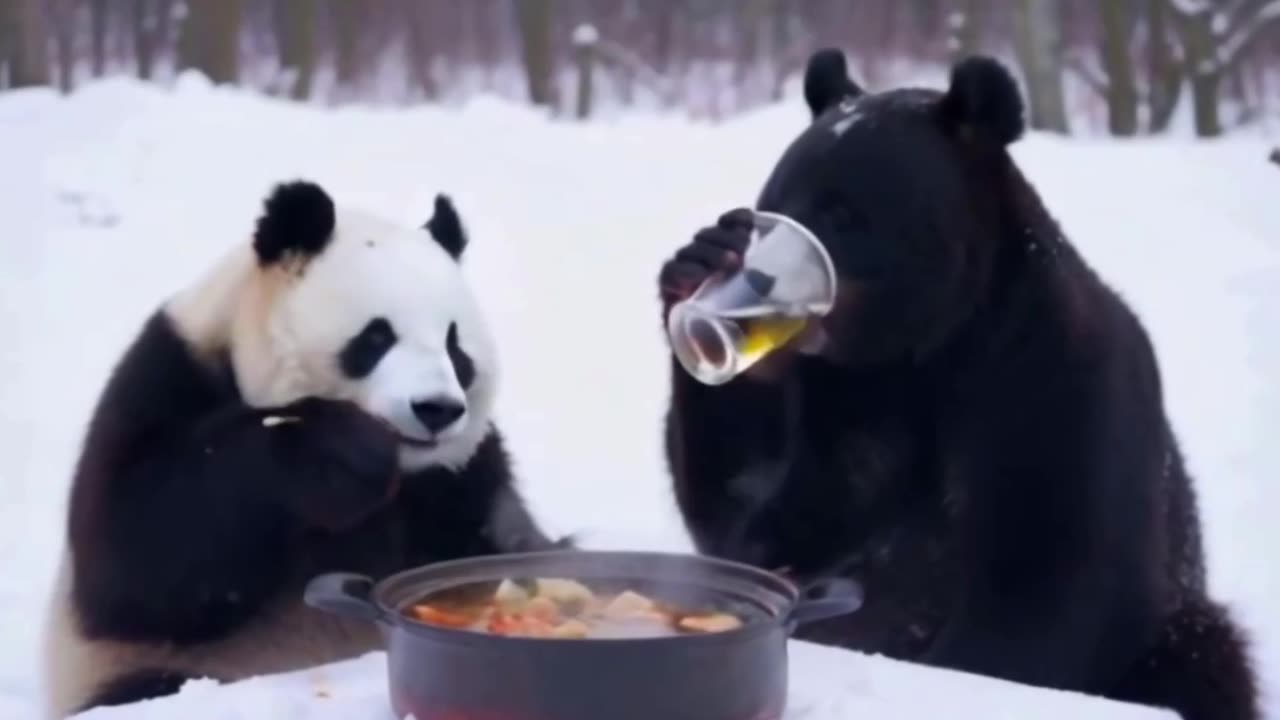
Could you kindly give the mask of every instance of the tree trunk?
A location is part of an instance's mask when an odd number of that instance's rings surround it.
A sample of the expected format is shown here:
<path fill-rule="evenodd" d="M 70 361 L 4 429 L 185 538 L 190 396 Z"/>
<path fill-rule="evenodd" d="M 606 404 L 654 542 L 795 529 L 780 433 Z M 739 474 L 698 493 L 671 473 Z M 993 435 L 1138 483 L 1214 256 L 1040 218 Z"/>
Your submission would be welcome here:
<path fill-rule="evenodd" d="M 239 34 L 242 12 L 242 0 L 186 0 L 187 14 L 182 23 L 179 46 L 179 69 L 196 69 L 203 73 L 215 84 L 237 84 L 239 75 Z"/>
<path fill-rule="evenodd" d="M 132 30 L 134 51 L 139 79 L 148 80 L 153 76 L 162 9 L 158 6 L 156 0 L 132 0 Z"/>
<path fill-rule="evenodd" d="M 735 8 L 730 22 L 736 25 L 734 34 L 739 38 L 736 55 L 734 59 L 734 84 L 740 93 L 745 91 L 756 66 L 761 53 L 761 36 L 763 32 L 762 20 L 768 15 L 776 11 L 771 0 L 741 0 L 741 5 Z"/>
<path fill-rule="evenodd" d="M 65 94 L 70 93 L 74 86 L 75 52 L 75 28 L 76 0 L 45 0 L 50 14 L 49 23 L 53 29 L 52 35 L 55 47 L 57 78 L 57 83 L 61 92 Z"/>
<path fill-rule="evenodd" d="M 331 0 L 330 13 L 334 35 L 335 55 L 335 79 L 342 96 L 354 91 L 359 78 L 360 64 L 360 43 L 363 27 L 363 3 L 348 0 Z"/>
<path fill-rule="evenodd" d="M 279 0 L 276 4 L 276 30 L 281 68 L 295 73 L 289 91 L 291 99 L 306 101 L 311 95 L 316 63 L 317 0 Z"/>
<path fill-rule="evenodd" d="M 977 53 L 981 46 L 984 4 L 983 0 L 952 0 L 947 18 L 948 36 L 948 48 L 953 63 Z"/>
<path fill-rule="evenodd" d="M 660 72 L 665 74 L 670 70 L 673 64 L 673 55 L 675 27 L 678 21 L 676 2 L 672 0 L 650 0 L 654 5 L 654 46 L 655 68 Z"/>
<path fill-rule="evenodd" d="M 1018 0 L 1014 4 L 1014 47 L 1026 79 L 1030 109 L 1030 126 L 1035 129 L 1067 134 L 1068 129 L 1062 79 L 1062 54 L 1061 31 L 1057 14 L 1057 0 Z"/>
<path fill-rule="evenodd" d="M 797 51 L 792 24 L 795 3 L 785 0 L 778 0 L 771 22 L 771 31 L 770 35 L 773 54 L 772 60 L 774 65 L 772 83 L 770 90 L 770 100 L 777 102 L 783 99 L 785 84 L 792 73 L 801 66 L 798 61 L 799 55 Z"/>
<path fill-rule="evenodd" d="M 1109 128 L 1112 135 L 1126 137 L 1136 135 L 1138 128 L 1138 93 L 1133 59 L 1130 53 L 1130 44 L 1136 23 L 1136 10 L 1133 0 L 1108 0 L 1101 4 L 1102 36 L 1102 62 L 1107 78 L 1107 95 Z"/>
<path fill-rule="evenodd" d="M 584 24 L 575 29 L 574 45 L 578 76 L 576 116 L 579 120 L 584 120 L 590 117 L 593 108 L 594 96 L 594 85 L 593 78 L 596 61 L 596 49 L 598 38 L 598 31 L 593 27 Z"/>
<path fill-rule="evenodd" d="M 1167 0 L 1146 0 L 1147 30 L 1148 34 L 1147 59 L 1149 78 L 1149 108 L 1148 131 L 1152 133 L 1162 133 L 1168 128 L 1179 99 L 1183 83 L 1183 73 L 1177 61 L 1169 35 Z"/>
<path fill-rule="evenodd" d="M 430 8 L 424 8 L 418 5 L 418 1 L 411 0 L 404 7 L 407 36 L 407 51 L 409 63 L 409 75 L 410 79 L 427 100 L 433 100 L 439 96 L 439 86 L 436 79 L 433 66 L 435 54 L 428 32 L 429 25 L 432 21 Z"/>
<path fill-rule="evenodd" d="M 1220 114 L 1219 93 L 1223 78 L 1219 71 L 1192 73 L 1190 77 L 1190 87 L 1192 95 L 1194 124 L 1197 136 L 1206 138 L 1220 136 L 1223 130 Z"/>
<path fill-rule="evenodd" d="M 1198 137 L 1215 137 L 1222 133 L 1218 95 L 1222 77 L 1221 68 L 1215 57 L 1217 46 L 1213 28 L 1214 12 L 1206 10 L 1187 14 L 1174 12 L 1174 24 L 1181 42 L 1184 66 L 1186 70 L 1192 97 L 1195 132 Z"/>
<path fill-rule="evenodd" d="M 553 14 L 553 0 L 515 0 L 518 24 L 520 29 L 522 52 L 526 73 L 529 98 L 532 103 L 539 106 L 554 107 L 556 102 L 553 78 L 554 66 L 552 48 Z"/>
<path fill-rule="evenodd" d="M 104 74 L 106 62 L 107 20 L 108 5 L 107 0 L 89 0 L 91 39 L 91 69 L 92 77 L 99 78 Z"/>
<path fill-rule="evenodd" d="M 50 75 L 46 27 L 40 0 L 0 0 L 0 31 L 5 37 L 3 47 L 6 52 L 4 63 L 8 70 L 8 87 L 15 88 L 50 85 Z"/>
<path fill-rule="evenodd" d="M 495 84 L 495 76 L 503 56 L 499 39 L 502 35 L 501 28 L 494 18 L 494 6 L 489 3 L 469 3 L 465 5 L 471 14 L 471 27 L 473 31 L 473 39 L 479 64 L 483 69 L 483 86 L 485 90 L 492 90 Z M 506 19 L 505 7 L 501 16 Z"/>

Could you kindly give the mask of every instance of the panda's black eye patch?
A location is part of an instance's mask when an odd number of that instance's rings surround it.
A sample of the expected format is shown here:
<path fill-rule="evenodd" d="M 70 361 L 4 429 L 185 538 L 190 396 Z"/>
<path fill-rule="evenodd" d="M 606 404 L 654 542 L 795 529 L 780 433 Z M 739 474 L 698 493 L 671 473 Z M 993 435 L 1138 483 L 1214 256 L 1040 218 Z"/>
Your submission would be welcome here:
<path fill-rule="evenodd" d="M 362 330 L 349 340 L 339 354 L 339 363 L 343 373 L 353 379 L 363 378 L 370 374 L 385 355 L 396 344 L 398 338 L 390 322 L 384 318 L 378 317 L 369 321 Z"/>
<path fill-rule="evenodd" d="M 464 390 L 469 390 L 475 379 L 476 374 L 474 364 L 471 358 L 460 346 L 456 323 L 451 323 L 447 334 L 446 343 L 447 351 L 459 382 Z"/>

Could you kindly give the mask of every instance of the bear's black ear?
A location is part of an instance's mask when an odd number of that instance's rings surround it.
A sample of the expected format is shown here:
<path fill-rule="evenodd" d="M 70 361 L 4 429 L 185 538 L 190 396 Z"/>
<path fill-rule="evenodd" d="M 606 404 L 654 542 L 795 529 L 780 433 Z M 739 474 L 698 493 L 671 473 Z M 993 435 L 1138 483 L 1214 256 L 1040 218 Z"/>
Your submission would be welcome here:
<path fill-rule="evenodd" d="M 319 185 L 305 181 L 294 181 L 277 185 L 265 201 L 263 213 L 257 221 L 253 242 L 260 264 L 269 265 L 277 262 L 288 255 L 311 257 L 323 251 L 331 238 L 335 225 L 335 209 L 333 201 Z"/>
<path fill-rule="evenodd" d="M 460 218 L 448 196 L 443 194 L 438 194 L 435 199 L 432 217 L 425 223 L 425 227 L 436 241 L 456 260 L 460 259 L 468 243 L 468 239 Z"/>
<path fill-rule="evenodd" d="M 1018 140 L 1025 130 L 1024 102 L 1017 82 L 1005 66 L 995 59 L 984 56 L 975 56 L 963 60 L 953 67 L 950 77 L 950 85 L 941 102 L 941 108 L 945 122 L 968 137 L 978 137 L 1001 146 L 1006 146 Z"/>
<path fill-rule="evenodd" d="M 804 97 L 814 119 L 846 98 L 856 98 L 865 92 L 850 78 L 844 54 L 837 48 L 824 48 L 813 53 L 807 63 L 804 76 Z"/>

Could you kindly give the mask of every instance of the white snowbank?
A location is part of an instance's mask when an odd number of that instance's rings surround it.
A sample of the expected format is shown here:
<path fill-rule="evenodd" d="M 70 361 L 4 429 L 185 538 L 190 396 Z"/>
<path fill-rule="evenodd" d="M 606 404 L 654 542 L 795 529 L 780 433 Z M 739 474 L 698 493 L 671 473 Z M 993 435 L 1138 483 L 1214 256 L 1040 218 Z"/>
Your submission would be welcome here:
<path fill-rule="evenodd" d="M 1177 720 L 1175 713 L 1135 705 L 1115 703 L 1073 693 L 1049 691 L 962 673 L 924 668 L 883 658 L 858 655 L 794 640 L 790 645 L 790 699 L 783 720 L 935 720 L 942 717 L 990 720 L 1079 720 Z M 363 657 L 309 671 L 253 679 L 222 686 L 206 680 L 189 682 L 178 695 L 123 707 L 98 709 L 77 715 L 75 720 L 168 720 L 175 718 L 234 720 L 385 720 L 393 716 L 386 694 L 386 654 L 372 653 Z"/>
<path fill-rule="evenodd" d="M 303 174 L 324 183 L 340 198 L 414 222 L 424 221 L 436 191 L 452 193 L 474 236 L 467 267 L 491 316 L 507 372 L 498 408 L 534 510 L 554 532 L 578 532 L 590 546 L 689 549 L 669 496 L 659 446 L 665 370 L 653 280 L 660 261 L 695 229 L 732 205 L 750 204 L 776 154 L 806 119 L 799 103 L 759 111 L 720 128 L 652 117 L 589 125 L 549 122 L 528 109 L 482 98 L 460 111 L 347 109 L 327 112 L 259 99 L 188 78 L 170 93 L 118 79 L 95 84 L 64 100 L 43 90 L 0 95 L 0 305 L 7 336 L 0 364 L 0 633 L 0 717 L 33 717 L 38 685 L 33 657 L 41 607 L 61 538 L 66 483 L 82 426 L 105 375 L 146 312 L 233 242 L 245 241 L 266 189 L 277 180 Z M 1273 558 L 1280 419 L 1280 259 L 1279 176 L 1261 140 L 1074 142 L 1031 136 L 1015 150 L 1078 246 L 1142 313 L 1161 354 L 1168 404 L 1198 480 L 1215 591 L 1232 604 L 1257 636 L 1257 651 L 1269 680 L 1280 672 L 1280 574 Z M 1047 717 L 1038 700 L 1007 709 L 1020 717 Z M 968 702 L 939 711 L 949 717 L 967 715 Z M 856 695 L 849 702 L 888 702 L 883 695 Z M 935 693 L 915 688 L 916 701 L 932 701 Z"/>

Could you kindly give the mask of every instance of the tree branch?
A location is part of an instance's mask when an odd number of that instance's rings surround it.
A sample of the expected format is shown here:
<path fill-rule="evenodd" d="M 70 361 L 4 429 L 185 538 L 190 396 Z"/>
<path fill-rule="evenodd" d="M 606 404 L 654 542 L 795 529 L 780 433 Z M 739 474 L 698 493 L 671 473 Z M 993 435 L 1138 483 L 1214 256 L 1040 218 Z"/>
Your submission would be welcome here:
<path fill-rule="evenodd" d="M 1235 66 L 1270 25 L 1280 19 L 1280 0 L 1259 0 L 1245 4 L 1237 13 L 1233 28 L 1220 40 L 1216 54 L 1216 60 L 1220 70 L 1226 70 Z"/>

